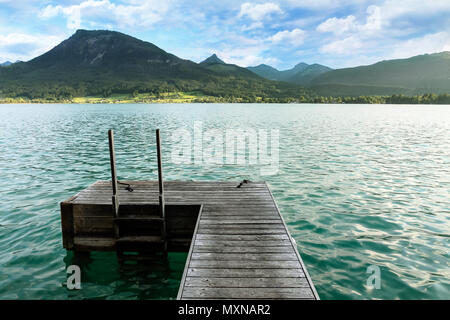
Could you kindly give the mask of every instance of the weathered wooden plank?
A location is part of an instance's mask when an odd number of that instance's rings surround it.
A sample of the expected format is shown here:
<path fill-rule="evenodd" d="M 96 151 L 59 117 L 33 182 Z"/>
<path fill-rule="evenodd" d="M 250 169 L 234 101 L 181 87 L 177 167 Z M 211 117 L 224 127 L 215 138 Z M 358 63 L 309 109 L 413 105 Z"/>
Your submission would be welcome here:
<path fill-rule="evenodd" d="M 176 203 L 192 203 L 201 204 L 199 203 L 212 204 L 226 206 L 231 202 L 235 205 L 251 205 L 255 208 L 262 204 L 270 204 L 270 200 L 260 200 L 250 197 L 247 200 L 245 197 L 231 198 L 226 198 L 208 199 L 208 201 L 204 201 L 204 199 L 200 198 L 175 197 L 167 196 L 167 202 Z M 132 204 L 137 203 L 145 204 L 149 203 L 153 203 L 154 198 L 143 195 L 119 195 L 120 203 L 128 203 Z M 98 201 L 101 203 L 109 199 L 110 201 L 111 196 L 105 195 L 95 195 L 93 196 L 80 196 L 75 199 L 73 203 L 95 203 Z"/>
<path fill-rule="evenodd" d="M 79 235 L 90 235 L 94 234 L 99 235 L 105 235 L 114 236 L 114 221 L 112 217 L 88 217 L 90 218 L 85 217 L 81 218 L 76 216 L 73 221 L 74 234 Z"/>
<path fill-rule="evenodd" d="M 280 234 L 286 234 L 286 231 L 282 229 L 272 228 L 252 228 L 246 229 L 242 228 L 236 229 L 232 229 L 230 228 L 221 230 L 219 229 L 214 229 L 203 228 L 199 229 L 198 234 L 204 234 L 227 235 L 257 235 Z"/>
<path fill-rule="evenodd" d="M 196 245 L 193 252 L 208 252 L 215 253 L 213 252 L 220 253 L 295 253 L 293 248 L 289 245 L 285 246 L 267 246 L 263 247 L 257 246 L 259 247 L 243 246 L 208 246 Z"/>
<path fill-rule="evenodd" d="M 286 230 L 283 224 L 282 223 L 274 224 L 260 224 L 257 222 L 253 223 L 255 224 L 241 224 L 237 223 L 235 224 L 215 225 L 211 224 L 199 226 L 199 230 L 203 229 L 214 230 L 221 230 L 228 229 L 237 230 L 241 229 L 245 230 L 252 229 L 268 229 L 273 230 L 275 229 Z"/>
<path fill-rule="evenodd" d="M 227 235 L 207 234 L 197 234 L 196 237 L 197 240 L 221 240 L 244 241 L 257 241 L 278 240 L 289 240 L 289 236 L 287 234 L 265 235 Z"/>
<path fill-rule="evenodd" d="M 277 268 L 281 269 L 290 268 L 301 268 L 300 262 L 296 261 L 284 261 L 281 263 L 278 261 L 267 261 L 263 260 L 257 261 L 233 261 L 229 260 L 225 261 L 221 260 L 197 260 L 191 259 L 189 266 L 193 268 L 197 267 L 200 268 L 230 268 L 228 269 L 237 268 Z"/>
<path fill-rule="evenodd" d="M 74 204 L 74 217 L 114 217 L 111 204 L 100 204 L 96 203 L 92 204 L 71 203 Z M 146 203 L 138 204 L 134 203 L 128 204 L 121 202 L 120 211 L 120 216 L 137 215 L 151 215 L 158 216 L 159 214 L 158 203 L 152 204 Z M 200 205 L 199 204 L 193 205 L 183 205 L 185 204 L 178 205 L 166 204 L 167 208 L 167 218 L 169 219 L 177 217 L 191 217 L 195 220 L 197 218 Z"/>
<path fill-rule="evenodd" d="M 310 288 L 218 288 L 200 287 L 202 288 L 194 287 L 186 287 L 183 292 L 182 299 L 201 299 L 205 298 L 224 299 L 314 299 L 314 296 Z"/>
<path fill-rule="evenodd" d="M 280 240 L 258 241 L 233 241 L 211 240 L 195 240 L 195 245 L 206 246 L 251 246 L 255 247 L 278 246 L 288 246 L 292 243 L 288 240 Z"/>
<path fill-rule="evenodd" d="M 181 197 L 176 199 L 167 196 L 167 202 L 172 204 L 187 205 L 197 205 L 201 203 L 206 204 L 213 204 L 223 206 L 227 206 L 231 200 L 235 205 L 240 206 L 245 204 L 253 206 L 253 209 L 257 209 L 259 204 L 262 202 L 257 202 L 253 200 L 239 200 L 219 199 L 216 201 L 207 202 L 200 199 L 186 199 Z M 108 197 L 100 197 L 86 198 L 78 197 L 72 202 L 79 204 L 100 204 L 107 205 Z M 120 204 L 145 204 L 154 203 L 151 198 L 146 197 L 136 198 L 126 196 L 120 197 Z M 267 201 L 267 204 L 271 203 Z"/>
<path fill-rule="evenodd" d="M 266 201 L 270 204 L 270 197 L 266 194 L 258 193 L 260 194 L 241 193 L 213 194 L 207 195 L 202 192 L 198 192 L 198 194 L 187 193 L 181 192 L 169 192 L 165 194 L 168 198 L 177 199 L 181 198 L 186 199 L 207 199 L 213 202 L 220 200 L 227 199 L 242 200 L 240 199 L 259 200 Z M 119 190 L 118 195 L 129 198 L 145 198 L 149 199 L 153 198 L 157 198 L 158 194 L 154 192 L 145 192 L 137 190 L 131 192 Z M 99 198 L 111 196 L 111 192 L 85 191 L 79 194 L 77 198 Z"/>
<path fill-rule="evenodd" d="M 222 217 L 226 217 L 231 218 L 236 217 L 236 219 L 269 219 L 274 218 L 273 213 L 274 212 L 267 211 L 263 211 L 258 208 L 251 208 L 253 209 L 248 209 L 245 211 L 241 209 L 237 210 L 229 211 L 215 212 L 213 213 L 209 212 L 204 215 L 204 218 L 209 219 L 219 219 L 219 221 Z M 248 210 L 252 210 L 259 211 L 257 213 L 253 211 L 248 211 Z"/>
<path fill-rule="evenodd" d="M 208 206 L 204 208 L 206 212 L 225 212 L 234 210 L 238 210 L 244 212 L 245 210 L 253 212 L 252 209 L 258 209 L 262 211 L 262 210 L 269 211 L 273 214 L 273 210 L 276 209 L 276 208 L 273 203 L 268 203 L 260 204 L 262 203 L 254 204 L 243 204 L 237 205 L 231 202 L 226 205 L 227 206 L 216 205 L 212 203 L 208 203 L 205 199 L 204 202 L 208 204 Z"/>
<path fill-rule="evenodd" d="M 74 236 L 74 249 L 77 251 L 111 251 L 115 250 L 115 237 L 84 237 Z"/>
<path fill-rule="evenodd" d="M 251 268 L 249 269 L 245 268 L 222 269 L 200 268 L 195 267 L 195 268 L 189 267 L 187 273 L 187 277 L 209 277 L 232 278 L 249 278 L 280 277 L 286 277 L 290 278 L 295 277 L 305 277 L 304 271 L 300 268 L 286 268 L 282 269 L 276 268 L 271 269 L 269 268 Z"/>
<path fill-rule="evenodd" d="M 253 222 L 257 222 L 261 220 L 263 221 L 266 220 L 277 220 L 281 225 L 281 219 L 278 219 L 272 215 L 257 215 L 259 216 L 253 215 L 248 216 L 250 215 L 240 214 L 242 215 L 227 215 L 213 216 L 209 216 L 207 215 L 203 216 L 203 220 L 225 221 L 230 220 L 234 221 L 237 220 L 252 220 Z"/>
<path fill-rule="evenodd" d="M 245 261 L 249 260 L 254 261 L 298 261 L 298 260 L 294 252 L 290 253 L 203 253 L 193 252 L 191 256 L 191 260 L 213 260 L 218 261 L 222 260 L 227 261 Z"/>
<path fill-rule="evenodd" d="M 171 187 L 179 186 L 184 188 L 188 188 L 191 186 L 203 186 L 211 188 L 227 187 L 231 187 L 235 188 L 241 181 L 199 181 L 189 181 L 173 180 L 163 182 L 167 190 Z M 131 184 L 140 185 L 145 185 L 157 187 L 158 181 L 154 180 L 120 180 L 120 182 Z M 239 189 L 255 188 L 259 187 L 262 188 L 266 188 L 267 184 L 263 181 L 253 181 L 250 183 L 245 185 Z M 107 186 L 111 186 L 111 181 L 107 180 L 100 180 L 90 186 L 94 187 Z"/>
<path fill-rule="evenodd" d="M 108 235 L 112 232 L 114 232 L 114 219 L 111 217 L 96 217 L 84 216 L 82 217 L 78 216 L 73 219 L 74 234 L 79 235 L 87 235 L 91 234 L 100 235 Z M 167 218 L 167 232 L 171 234 L 178 234 L 185 233 L 192 235 L 197 219 L 194 217 L 180 217 L 176 218 Z M 121 229 L 135 229 L 136 231 L 155 230 L 160 231 L 160 226 L 159 222 L 145 221 L 129 221 L 121 220 Z"/>
<path fill-rule="evenodd" d="M 232 219 L 226 220 L 220 220 L 204 218 L 201 222 L 203 227 L 203 225 L 211 224 L 215 225 L 228 224 L 252 224 L 256 223 L 261 224 L 278 224 L 282 222 L 278 219 L 255 220 Z"/>
<path fill-rule="evenodd" d="M 262 188 L 256 189 L 256 188 L 244 190 L 244 189 L 231 188 L 225 189 L 209 188 L 196 188 L 195 186 L 184 189 L 175 189 L 171 188 L 164 190 L 170 194 L 175 195 L 181 194 L 186 195 L 198 196 L 200 192 L 208 196 L 215 196 L 219 195 L 223 196 L 232 195 L 250 195 L 270 197 L 270 196 L 266 188 Z M 158 193 L 154 186 L 148 187 L 144 186 L 144 187 L 131 184 L 131 186 L 133 189 L 133 193 L 140 193 L 142 192 L 150 194 L 156 194 Z M 107 186 L 100 188 L 89 188 L 82 190 L 82 193 L 100 193 L 106 194 L 111 193 L 111 186 Z M 125 194 L 129 192 L 124 185 L 119 185 L 118 192 Z"/>
<path fill-rule="evenodd" d="M 309 288 L 309 284 L 306 278 L 294 277 L 281 277 L 259 278 L 237 277 L 230 278 L 224 277 L 187 277 L 185 284 L 186 287 L 204 287 L 227 288 Z"/>
<path fill-rule="evenodd" d="M 108 217 L 113 218 L 114 216 L 111 202 L 111 198 L 109 201 L 111 203 L 105 204 L 99 204 L 95 203 L 91 204 L 77 204 L 77 202 L 74 203 L 73 216 L 76 217 L 82 217 L 86 216 L 93 217 Z"/>
<path fill-rule="evenodd" d="M 270 199 L 270 195 L 268 192 L 258 191 L 217 191 L 199 190 L 195 192 L 191 190 L 181 191 L 183 190 L 167 190 L 167 195 L 173 197 L 178 197 L 197 198 L 201 197 L 206 198 L 217 198 L 215 199 L 224 198 L 236 198 L 245 197 L 249 198 L 252 197 L 258 199 Z M 118 193 L 119 195 L 138 196 L 148 195 L 153 196 L 158 195 L 157 190 L 151 189 L 138 189 L 140 188 L 135 186 L 133 189 L 133 192 L 129 192 L 125 187 L 119 186 Z M 84 195 L 87 196 L 94 196 L 99 195 L 103 196 L 112 195 L 111 190 L 105 189 L 98 190 L 100 189 L 86 189 L 80 192 L 78 196 Z"/>

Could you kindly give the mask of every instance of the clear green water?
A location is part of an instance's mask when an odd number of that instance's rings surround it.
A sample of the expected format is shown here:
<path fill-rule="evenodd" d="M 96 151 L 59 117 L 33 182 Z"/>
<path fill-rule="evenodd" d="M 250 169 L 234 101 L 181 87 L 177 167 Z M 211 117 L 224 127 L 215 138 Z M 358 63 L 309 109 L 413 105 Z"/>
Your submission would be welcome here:
<path fill-rule="evenodd" d="M 95 253 L 89 258 L 76 258 L 62 249 L 59 210 L 59 203 L 96 181 L 109 179 L 107 128 L 115 129 L 119 179 L 156 179 L 154 128 L 162 128 L 166 180 L 266 180 L 269 184 L 311 276 L 322 299 L 450 299 L 449 237 L 450 233 L 450 108 L 446 106 L 254 105 L 209 105 L 0 105 L 0 299 L 58 299 L 111 298 L 116 299 L 175 298 L 187 254 L 171 254 L 167 262 L 156 262 L 152 267 L 119 268 L 113 253 Z M 171 143 L 168 133 L 182 126 L 191 130 L 196 119 L 202 121 L 205 129 L 248 128 L 274 128 L 280 131 L 280 165 L 278 174 L 260 177 L 259 166 L 213 166 L 175 165 L 170 162 Z M 82 267 L 82 291 L 69 291 L 63 285 L 66 278 L 65 267 L 74 262 Z M 367 269 L 372 264 L 381 269 L 381 289 L 367 288 Z"/>

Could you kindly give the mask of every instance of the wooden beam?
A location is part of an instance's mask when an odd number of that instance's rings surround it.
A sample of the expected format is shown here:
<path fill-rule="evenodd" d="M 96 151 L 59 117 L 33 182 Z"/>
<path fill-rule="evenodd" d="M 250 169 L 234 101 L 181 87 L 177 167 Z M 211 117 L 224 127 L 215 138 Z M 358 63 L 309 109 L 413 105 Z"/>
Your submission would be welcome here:
<path fill-rule="evenodd" d="M 63 246 L 65 249 L 72 250 L 74 247 L 74 232 L 73 209 L 73 205 L 72 201 L 74 197 L 66 201 L 60 203 L 61 224 L 62 230 Z"/>

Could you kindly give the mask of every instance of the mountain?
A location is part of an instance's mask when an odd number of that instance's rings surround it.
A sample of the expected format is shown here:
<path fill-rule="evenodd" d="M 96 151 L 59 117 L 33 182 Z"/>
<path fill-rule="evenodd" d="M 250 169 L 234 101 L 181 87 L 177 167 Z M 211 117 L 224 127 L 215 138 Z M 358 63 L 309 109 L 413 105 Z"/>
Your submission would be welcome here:
<path fill-rule="evenodd" d="M 13 62 L 7 61 L 3 63 L 0 63 L 0 67 L 4 67 L 12 65 L 12 64 L 20 62 L 18 59 L 16 62 Z"/>
<path fill-rule="evenodd" d="M 331 68 L 318 64 L 311 64 L 313 65 L 308 65 L 300 71 L 292 75 L 287 77 L 285 81 L 296 84 L 303 85 L 307 85 L 314 79 L 318 76 L 322 74 L 326 73 L 332 70 Z"/>
<path fill-rule="evenodd" d="M 203 65 L 220 64 L 225 64 L 225 62 L 220 59 L 216 54 L 214 54 L 212 55 L 203 61 L 199 63 L 201 64 L 199 65 Z"/>
<path fill-rule="evenodd" d="M 301 62 L 296 65 L 291 69 L 280 71 L 281 79 L 279 80 L 284 81 L 285 81 L 296 75 L 300 74 L 305 70 L 307 69 L 309 65 L 305 63 Z"/>
<path fill-rule="evenodd" d="M 309 65 L 305 63 L 299 63 L 291 69 L 280 71 L 270 66 L 263 64 L 259 65 L 255 67 L 248 67 L 247 69 L 262 77 L 270 80 L 290 82 L 291 83 L 306 85 L 313 79 L 317 76 L 324 73 L 333 70 L 325 66 L 319 64 L 315 64 Z"/>
<path fill-rule="evenodd" d="M 218 73 L 225 76 L 232 76 L 246 78 L 261 79 L 259 76 L 245 68 L 239 66 L 234 64 L 228 64 L 223 61 L 215 54 L 200 62 L 200 65 L 213 72 Z"/>
<path fill-rule="evenodd" d="M 201 77 L 210 75 L 203 69 L 198 67 L 194 62 L 181 59 L 163 50 L 152 44 L 118 32 L 108 31 L 96 31 L 78 30 L 75 34 L 46 53 L 25 63 L 19 64 L 11 73 L 26 80 L 37 77 L 42 80 L 65 82 L 72 83 L 75 79 L 89 80 L 100 80 L 113 78 L 138 80 L 183 78 L 192 79 L 193 75 Z"/>
<path fill-rule="evenodd" d="M 311 87 L 317 92 L 324 95 L 346 95 L 353 96 L 362 95 L 362 92 L 367 95 L 389 95 L 394 93 L 411 95 L 427 93 L 450 93 L 450 52 L 443 52 L 441 53 L 420 55 L 405 59 L 388 60 L 379 62 L 368 66 L 362 66 L 351 68 L 339 69 L 325 73 L 315 78 L 311 81 Z"/>
<path fill-rule="evenodd" d="M 268 65 L 264 64 L 261 64 L 255 67 L 247 67 L 247 69 L 264 78 L 271 80 L 278 80 L 280 71 Z"/>
<path fill-rule="evenodd" d="M 268 81 L 241 67 L 225 63 L 199 64 L 178 57 L 165 51 L 151 43 L 143 41 L 122 33 L 103 30 L 79 30 L 70 37 L 49 51 L 27 62 L 20 62 L 0 70 L 0 96 L 33 98 L 85 96 L 120 94 L 139 92 L 157 93 L 166 92 L 197 92 L 203 95 L 222 97 L 228 96 L 243 97 L 298 98 L 306 94 L 307 90 L 298 86 Z M 213 55 L 209 60 L 221 61 L 217 56 Z"/>

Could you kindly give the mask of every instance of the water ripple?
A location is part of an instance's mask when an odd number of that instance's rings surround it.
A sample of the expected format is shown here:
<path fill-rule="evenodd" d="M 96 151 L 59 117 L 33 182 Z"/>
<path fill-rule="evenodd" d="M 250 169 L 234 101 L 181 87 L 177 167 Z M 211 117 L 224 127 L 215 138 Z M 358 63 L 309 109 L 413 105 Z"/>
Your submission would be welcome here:
<path fill-rule="evenodd" d="M 119 179 L 157 179 L 153 129 L 162 128 L 166 178 L 170 180 L 267 180 L 322 299 L 448 299 L 450 290 L 449 238 L 450 232 L 450 108 L 442 106 L 224 105 L 166 105 L 0 105 L 0 173 L 2 177 L 0 191 L 0 299 L 146 299 L 175 298 L 187 254 L 172 254 L 167 264 L 155 264 L 152 268 L 120 270 L 113 253 L 95 253 L 88 257 L 76 257 L 62 249 L 59 215 L 59 202 L 71 196 L 97 180 L 109 179 L 109 161 L 106 131 L 111 128 L 115 130 Z M 202 121 L 204 129 L 250 128 L 259 129 L 278 129 L 280 133 L 280 162 L 278 174 L 271 176 L 260 176 L 259 167 L 230 165 L 217 166 L 177 165 L 170 163 L 170 132 L 181 127 L 192 130 L 194 121 Z M 73 292 L 64 287 L 66 265 L 73 263 L 84 266 L 82 290 Z M 381 272 L 381 289 L 370 289 L 367 285 L 367 267 L 377 265 Z"/>

